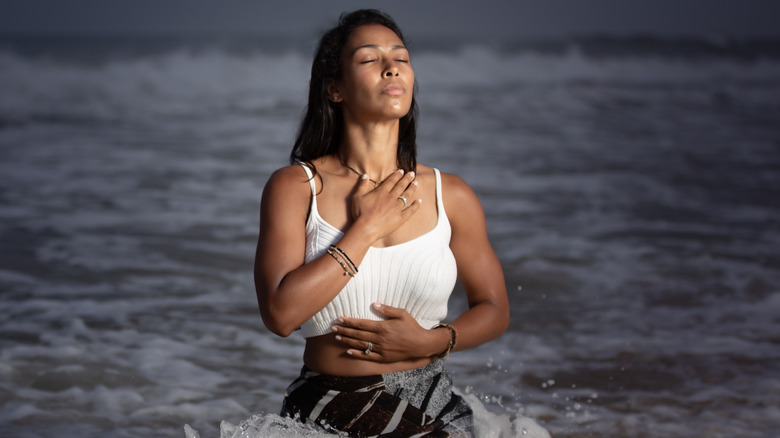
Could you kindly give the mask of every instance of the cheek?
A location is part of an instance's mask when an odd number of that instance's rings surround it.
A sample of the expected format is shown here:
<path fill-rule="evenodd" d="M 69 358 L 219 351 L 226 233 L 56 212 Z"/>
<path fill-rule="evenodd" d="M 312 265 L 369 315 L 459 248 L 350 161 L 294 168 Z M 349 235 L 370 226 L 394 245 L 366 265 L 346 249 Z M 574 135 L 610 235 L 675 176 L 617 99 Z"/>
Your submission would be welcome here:
<path fill-rule="evenodd" d="M 368 93 L 374 83 L 371 81 L 370 74 L 362 73 L 352 73 L 349 77 L 345 77 L 345 87 L 354 95 L 359 95 L 363 93 Z"/>

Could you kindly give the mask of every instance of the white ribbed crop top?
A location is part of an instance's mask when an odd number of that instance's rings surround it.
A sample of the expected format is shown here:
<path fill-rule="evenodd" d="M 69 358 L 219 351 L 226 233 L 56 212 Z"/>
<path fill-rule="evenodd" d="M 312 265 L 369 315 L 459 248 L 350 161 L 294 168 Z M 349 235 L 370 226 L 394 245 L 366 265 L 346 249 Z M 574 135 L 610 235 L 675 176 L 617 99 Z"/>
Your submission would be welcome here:
<path fill-rule="evenodd" d="M 301 333 L 305 338 L 331 333 L 331 327 L 340 316 L 374 320 L 380 320 L 384 318 L 372 310 L 371 303 L 379 303 L 407 310 L 423 328 L 430 329 L 447 316 L 447 303 L 455 284 L 457 276 L 456 261 L 449 247 L 451 228 L 443 206 L 440 173 L 434 168 L 436 183 L 436 202 L 438 214 L 437 225 L 430 231 L 409 241 L 383 248 L 370 247 L 359 267 L 359 271 L 330 303 L 301 326 Z M 306 224 L 306 240 L 305 259 L 306 263 L 322 255 L 330 245 L 334 244 L 343 236 L 343 232 L 326 222 L 318 213 L 315 183 L 310 169 L 305 165 L 301 164 L 309 177 L 312 193 L 311 207 Z"/>

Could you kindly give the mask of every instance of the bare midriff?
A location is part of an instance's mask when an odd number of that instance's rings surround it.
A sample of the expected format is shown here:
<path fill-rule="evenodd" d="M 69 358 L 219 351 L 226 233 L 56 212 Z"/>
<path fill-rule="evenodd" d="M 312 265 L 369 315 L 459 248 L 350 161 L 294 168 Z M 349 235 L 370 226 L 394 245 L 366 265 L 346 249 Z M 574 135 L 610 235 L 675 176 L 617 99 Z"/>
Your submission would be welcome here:
<path fill-rule="evenodd" d="M 335 339 L 334 333 L 307 338 L 304 354 L 304 364 L 313 371 L 323 374 L 346 376 L 361 376 L 381 374 L 408 370 L 418 368 L 432 363 L 436 357 L 426 357 L 389 363 L 382 363 L 371 360 L 362 359 L 363 352 L 358 352 L 353 356 L 346 353 L 349 347 Z"/>

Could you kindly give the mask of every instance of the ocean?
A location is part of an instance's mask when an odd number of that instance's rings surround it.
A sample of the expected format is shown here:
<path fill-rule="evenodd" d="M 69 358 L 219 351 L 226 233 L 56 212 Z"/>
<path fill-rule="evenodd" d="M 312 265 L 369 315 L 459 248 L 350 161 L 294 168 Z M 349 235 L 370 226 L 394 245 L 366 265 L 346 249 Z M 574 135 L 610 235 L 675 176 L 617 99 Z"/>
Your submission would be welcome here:
<path fill-rule="evenodd" d="M 477 191 L 485 209 L 490 237 L 505 271 L 512 312 L 511 328 L 497 341 L 451 356 L 447 363 L 458 390 L 479 406 L 478 425 L 484 437 L 774 437 L 780 424 L 780 42 L 767 40 L 584 36 L 566 39 L 484 42 L 412 41 L 412 60 L 420 90 L 419 161 L 462 177 Z M 252 275 L 261 191 L 272 170 L 285 165 L 305 102 L 313 41 L 264 38 L 1 37 L 0 42 L 0 435 L 4 437 L 184 437 L 186 426 L 204 437 L 231 436 L 310 436 L 303 428 L 273 432 L 284 389 L 300 372 L 302 337 L 279 338 L 264 329 L 257 307 Z M 451 316 L 466 308 L 463 291 L 457 286 L 450 304 Z"/>

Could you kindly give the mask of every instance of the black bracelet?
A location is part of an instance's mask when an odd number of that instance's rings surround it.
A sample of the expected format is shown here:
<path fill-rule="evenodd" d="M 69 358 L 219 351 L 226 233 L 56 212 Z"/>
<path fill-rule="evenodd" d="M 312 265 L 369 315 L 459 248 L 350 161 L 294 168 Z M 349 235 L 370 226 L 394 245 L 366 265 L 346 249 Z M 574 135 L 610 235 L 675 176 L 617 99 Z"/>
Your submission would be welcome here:
<path fill-rule="evenodd" d="M 349 270 L 348 266 L 345 265 L 333 251 L 329 248 L 328 247 L 327 252 L 330 256 L 331 256 L 340 264 L 344 271 L 344 275 L 348 275 L 352 277 L 354 277 L 355 274 Z"/>
<path fill-rule="evenodd" d="M 330 245 L 329 249 L 335 251 L 349 264 L 352 269 L 352 271 L 356 274 L 358 273 L 358 269 L 356 265 L 342 249 L 334 245 Z"/>
<path fill-rule="evenodd" d="M 442 360 L 446 360 L 451 352 L 455 346 L 457 342 L 457 332 L 455 328 L 451 325 L 446 323 L 439 323 L 432 328 L 436 329 L 444 327 L 448 329 L 450 333 L 450 339 L 447 347 L 445 351 L 439 355 Z"/>

